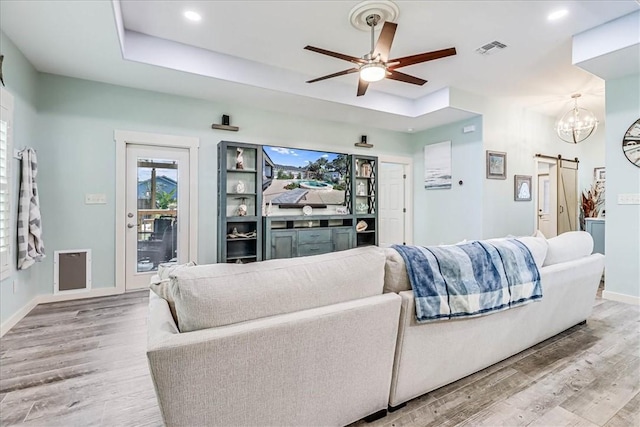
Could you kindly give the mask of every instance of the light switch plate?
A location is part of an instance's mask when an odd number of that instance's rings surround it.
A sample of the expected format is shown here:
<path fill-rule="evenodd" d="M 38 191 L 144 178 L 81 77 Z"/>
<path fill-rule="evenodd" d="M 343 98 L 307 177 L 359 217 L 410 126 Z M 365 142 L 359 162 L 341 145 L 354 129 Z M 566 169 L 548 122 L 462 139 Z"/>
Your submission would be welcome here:
<path fill-rule="evenodd" d="M 636 205 L 640 204 L 640 194 L 629 193 L 627 194 L 618 194 L 618 204 L 623 205 Z"/>
<path fill-rule="evenodd" d="M 106 194 L 102 193 L 96 193 L 92 194 L 85 194 L 85 204 L 106 204 Z"/>

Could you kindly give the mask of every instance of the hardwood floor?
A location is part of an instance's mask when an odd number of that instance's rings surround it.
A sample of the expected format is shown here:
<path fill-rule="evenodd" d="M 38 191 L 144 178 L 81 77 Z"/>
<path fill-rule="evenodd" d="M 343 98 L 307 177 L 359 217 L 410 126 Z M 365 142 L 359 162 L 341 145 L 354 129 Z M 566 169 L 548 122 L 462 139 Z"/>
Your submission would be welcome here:
<path fill-rule="evenodd" d="M 0 340 L 0 424 L 30 426 L 141 426 L 162 424 L 145 356 L 146 340 L 147 291 L 117 296 L 39 305 Z M 371 424 L 360 421 L 353 426 L 495 426 L 499 425 L 562 426 L 640 426 L 640 307 L 598 299 L 587 324 L 574 327 L 538 345 L 477 373 L 411 401 L 403 408 Z"/>

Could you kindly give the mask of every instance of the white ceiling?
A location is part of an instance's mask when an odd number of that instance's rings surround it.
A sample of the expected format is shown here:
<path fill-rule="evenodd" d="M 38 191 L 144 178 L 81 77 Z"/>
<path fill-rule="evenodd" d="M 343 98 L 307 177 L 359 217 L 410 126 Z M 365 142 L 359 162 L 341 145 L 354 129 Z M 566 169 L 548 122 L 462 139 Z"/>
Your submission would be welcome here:
<path fill-rule="evenodd" d="M 604 117 L 604 81 L 571 65 L 571 36 L 638 9 L 636 1 L 395 1 L 399 7 L 398 28 L 391 51 L 392 58 L 452 47 L 457 48 L 458 55 L 401 69 L 401 71 L 430 81 L 422 87 L 389 80 L 373 83 L 364 97 L 356 97 L 357 73 L 312 84 L 303 81 L 352 67 L 347 62 L 303 50 L 307 44 L 359 57 L 369 51 L 369 34 L 351 27 L 347 16 L 358 1 L 158 1 L 154 0 L 48 1 L 4 1 L 0 2 L 0 27 L 39 71 L 174 94 L 214 100 L 223 104 L 245 104 L 261 108 L 402 131 L 417 130 L 461 119 L 472 115 L 447 104 L 446 94 L 449 87 L 485 96 L 505 98 L 544 114 L 558 116 L 570 106 L 570 94 L 582 92 L 581 105 Z M 509 47 L 487 56 L 476 54 L 475 49 L 495 39 Z M 560 21 L 548 22 L 547 14 L 563 7 L 570 13 Z M 197 10 L 204 18 L 197 24 L 182 18 L 185 10 Z"/>

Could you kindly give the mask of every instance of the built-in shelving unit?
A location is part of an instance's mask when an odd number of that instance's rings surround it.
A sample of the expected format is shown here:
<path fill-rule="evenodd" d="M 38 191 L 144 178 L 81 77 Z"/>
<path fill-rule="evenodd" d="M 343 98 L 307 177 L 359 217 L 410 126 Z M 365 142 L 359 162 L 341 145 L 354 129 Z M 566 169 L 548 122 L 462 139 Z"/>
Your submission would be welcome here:
<path fill-rule="evenodd" d="M 262 151 L 261 146 L 241 143 L 223 141 L 218 144 L 218 262 L 237 263 L 244 263 L 262 260 L 262 232 L 261 189 L 262 173 L 261 175 Z"/>
<path fill-rule="evenodd" d="M 377 186 L 378 161 L 377 157 L 357 155 L 352 155 L 352 166 L 353 174 L 352 185 L 353 203 L 354 223 L 356 231 L 356 239 L 355 246 L 377 245 L 378 243 Z"/>
<path fill-rule="evenodd" d="M 265 159 L 261 145 L 222 141 L 218 145 L 218 262 L 235 263 L 246 263 L 268 259 L 297 257 L 344 250 L 356 247 L 378 244 L 377 188 L 378 159 L 372 156 L 350 155 L 347 165 L 344 213 L 326 214 L 263 216 L 268 210 L 263 205 L 263 180 Z"/>

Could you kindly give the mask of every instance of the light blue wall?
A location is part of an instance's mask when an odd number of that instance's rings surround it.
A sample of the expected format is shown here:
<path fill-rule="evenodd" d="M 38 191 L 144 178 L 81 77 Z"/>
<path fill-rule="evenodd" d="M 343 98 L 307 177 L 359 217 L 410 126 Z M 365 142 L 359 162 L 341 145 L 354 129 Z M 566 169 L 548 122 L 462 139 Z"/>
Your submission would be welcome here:
<path fill-rule="evenodd" d="M 640 298 L 640 205 L 617 205 L 617 194 L 640 193 L 640 169 L 629 162 L 622 152 L 622 138 L 629 126 L 640 117 L 640 74 L 606 81 L 606 118 L 607 122 L 606 165 L 606 220 L 605 225 L 606 279 L 605 283 L 606 291 Z"/>
<path fill-rule="evenodd" d="M 412 152 L 410 141 L 411 135 L 264 111 L 238 106 L 223 107 L 212 102 L 145 91 L 51 75 L 43 74 L 40 78 L 38 133 L 41 161 L 40 184 L 43 221 L 48 252 L 65 249 L 91 248 L 93 261 L 93 287 L 114 287 L 115 227 L 115 144 L 113 140 L 114 129 L 200 137 L 199 166 L 199 263 L 210 263 L 216 260 L 216 172 L 217 168 L 216 145 L 221 139 L 353 153 L 361 135 L 366 133 L 376 148 L 361 153 L 375 155 L 385 154 L 410 156 Z M 211 123 L 218 122 L 222 113 L 230 113 L 234 124 L 241 128 L 237 133 L 210 130 Z M 52 293 L 53 267 L 50 256 L 44 264 L 44 276 L 40 283 L 40 293 Z M 107 205 L 84 205 L 85 193 L 106 193 Z"/>
<path fill-rule="evenodd" d="M 415 174 L 414 183 L 414 243 L 418 245 L 448 244 L 455 243 L 464 239 L 478 239 L 482 237 L 482 217 L 484 172 L 483 127 L 482 118 L 479 116 L 471 119 L 427 130 L 413 135 L 414 145 L 413 157 Z M 424 146 L 437 143 L 451 140 L 452 148 L 452 178 L 453 184 L 451 189 L 428 190 L 424 189 Z M 475 125 L 475 132 L 463 134 L 463 126 Z M 457 184 L 462 179 L 463 185 Z"/>
<path fill-rule="evenodd" d="M 14 96 L 14 147 L 20 149 L 26 146 L 30 146 L 38 149 L 39 147 L 35 138 L 35 131 L 37 123 L 37 114 L 35 109 L 38 81 L 36 71 L 8 37 L 0 31 L 0 52 L 5 56 L 3 66 L 3 75 L 7 90 Z M 3 277 L 0 283 L 0 317 L 1 323 L 5 321 L 34 298 L 38 293 L 36 277 L 42 266 L 37 264 L 25 271 L 15 272 L 15 261 L 7 277 Z M 20 161 L 12 160 L 12 166 L 13 191 L 11 220 L 14 225 L 17 212 L 17 197 L 19 189 Z M 16 292 L 13 291 L 13 284 L 14 280 Z M 12 256 L 16 254 L 15 247 Z"/>

